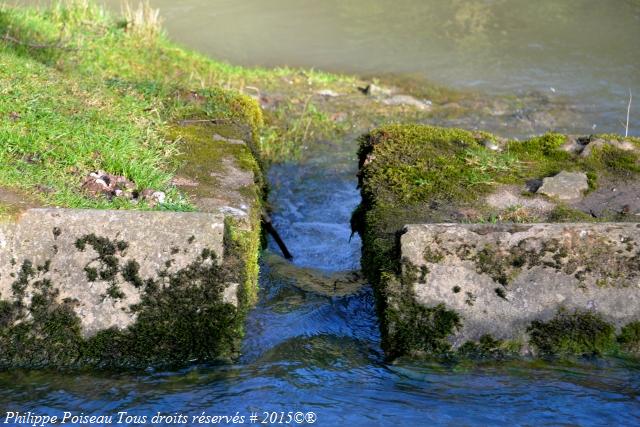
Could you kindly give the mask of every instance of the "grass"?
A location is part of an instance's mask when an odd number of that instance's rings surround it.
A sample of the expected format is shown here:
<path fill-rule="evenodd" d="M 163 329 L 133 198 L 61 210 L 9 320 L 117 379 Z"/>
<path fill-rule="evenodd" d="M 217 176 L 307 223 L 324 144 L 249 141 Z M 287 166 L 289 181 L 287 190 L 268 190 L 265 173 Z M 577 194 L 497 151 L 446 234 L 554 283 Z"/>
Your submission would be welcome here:
<path fill-rule="evenodd" d="M 0 147 L 0 185 L 35 195 L 45 204 L 87 208 L 147 208 L 124 201 L 89 198 L 80 189 L 83 177 L 97 169 L 125 176 L 141 187 L 164 191 L 167 195 L 166 203 L 157 209 L 189 209 L 189 203 L 170 184 L 179 145 L 170 129 L 178 121 L 188 119 L 209 119 L 245 127 L 251 139 L 254 154 L 261 153 L 269 162 L 296 159 L 314 141 L 340 139 L 387 119 L 413 117 L 411 109 L 385 106 L 360 94 L 357 89 L 363 82 L 354 77 L 309 70 L 282 68 L 269 69 L 240 67 L 211 59 L 172 43 L 162 31 L 159 15 L 144 2 L 138 8 L 124 6 L 122 19 L 114 17 L 89 0 L 61 0 L 41 10 L 0 6 L 0 95 L 0 134 L 4 143 Z M 328 102 L 315 92 L 327 88 L 346 96 Z M 433 89 L 431 99 L 450 97 L 450 93 Z M 264 113 L 253 96 L 265 104 Z M 420 88 L 427 97 L 428 86 Z"/>
<path fill-rule="evenodd" d="M 165 136 L 171 124 L 181 119 L 202 118 L 224 120 L 245 126 L 257 145 L 262 124 L 260 106 L 247 96 L 221 87 L 221 74 L 230 73 L 230 68 L 178 47 L 169 42 L 159 29 L 157 15 L 145 4 L 138 10 L 128 9 L 125 21 L 116 21 L 92 3 L 84 1 L 65 1 L 40 11 L 2 6 L 0 10 L 0 34 L 4 35 L 0 48 L 0 172 L 0 186 L 36 194 L 45 204 L 87 208 L 146 208 L 143 204 L 136 206 L 127 201 L 90 198 L 81 191 L 83 176 L 98 169 L 124 176 L 135 182 L 139 189 L 150 188 L 167 192 L 167 201 L 158 209 L 189 210 L 189 204 L 170 183 L 178 144 Z M 187 95 L 198 92 L 196 102 Z"/>

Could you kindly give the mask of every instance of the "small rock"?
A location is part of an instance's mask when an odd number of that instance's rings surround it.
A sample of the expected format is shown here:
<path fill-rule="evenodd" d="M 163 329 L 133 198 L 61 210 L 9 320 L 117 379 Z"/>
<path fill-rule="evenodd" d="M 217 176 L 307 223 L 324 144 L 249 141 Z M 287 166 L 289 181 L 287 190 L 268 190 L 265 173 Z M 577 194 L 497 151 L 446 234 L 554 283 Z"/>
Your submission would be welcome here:
<path fill-rule="evenodd" d="M 386 105 L 403 105 L 412 106 L 424 110 L 430 109 L 431 104 L 411 96 L 407 95 L 395 95 L 381 101 Z"/>
<path fill-rule="evenodd" d="M 591 153 L 594 148 L 602 147 L 606 145 L 610 145 L 621 150 L 626 151 L 631 151 L 637 149 L 630 141 L 606 140 L 598 138 L 595 139 L 589 139 L 583 150 L 579 153 L 583 157 L 588 157 Z"/>
<path fill-rule="evenodd" d="M 218 141 L 227 142 L 236 145 L 246 145 L 246 141 L 239 139 L 228 138 L 223 136 L 216 133 L 213 136 L 214 141 Z"/>
<path fill-rule="evenodd" d="M 316 94 L 321 96 L 333 98 L 331 97 L 338 97 L 340 94 L 330 89 L 323 89 L 317 91 Z"/>
<path fill-rule="evenodd" d="M 160 191 L 155 191 L 152 195 L 152 199 L 156 201 L 159 205 L 160 204 L 164 203 L 166 198 L 166 194 L 164 192 Z"/>
<path fill-rule="evenodd" d="M 562 201 L 572 201 L 582 198 L 583 192 L 589 189 L 587 175 L 582 172 L 571 172 L 563 171 L 552 177 L 543 178 L 543 184 L 537 191 L 538 194 L 542 194 L 551 197 L 556 198 Z"/>
<path fill-rule="evenodd" d="M 98 171 L 89 173 L 83 181 L 82 188 L 85 192 L 95 197 L 102 195 L 109 198 L 118 197 L 123 197 L 132 198 L 136 186 L 134 183 L 123 176 L 110 174 L 104 171 L 100 170 Z"/>
<path fill-rule="evenodd" d="M 483 143 L 484 147 L 490 150 L 495 151 L 500 151 L 500 146 L 498 145 L 494 142 L 490 140 L 484 140 Z"/>
<path fill-rule="evenodd" d="M 532 193 L 536 193 L 540 188 L 543 184 L 543 180 L 539 179 L 530 179 L 525 182 L 525 187 L 528 192 Z"/>
<path fill-rule="evenodd" d="M 364 94 L 370 96 L 389 96 L 392 94 L 392 90 L 389 88 L 382 87 L 374 84 L 370 84 L 363 88 L 359 87 L 358 89 Z"/>
<path fill-rule="evenodd" d="M 564 151 L 575 154 L 580 154 L 588 143 L 588 138 L 581 138 L 574 136 L 570 135 L 566 137 L 566 142 L 559 148 Z"/>
<path fill-rule="evenodd" d="M 166 196 L 164 192 L 151 189 L 144 189 L 139 196 L 140 199 L 146 201 L 151 208 L 159 204 L 165 203 Z"/>

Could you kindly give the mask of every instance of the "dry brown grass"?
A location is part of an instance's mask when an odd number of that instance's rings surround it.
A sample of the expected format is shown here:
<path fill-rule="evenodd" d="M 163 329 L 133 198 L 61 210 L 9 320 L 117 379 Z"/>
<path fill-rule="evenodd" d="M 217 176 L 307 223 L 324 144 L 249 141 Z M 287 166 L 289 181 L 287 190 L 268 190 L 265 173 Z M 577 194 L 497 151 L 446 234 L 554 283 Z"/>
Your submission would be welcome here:
<path fill-rule="evenodd" d="M 124 0 L 122 3 L 122 13 L 127 25 L 127 31 L 133 34 L 146 38 L 154 38 L 160 33 L 162 25 L 162 19 L 160 15 L 159 9 L 155 9 L 151 7 L 149 0 L 140 1 L 135 9 L 128 0 Z"/>

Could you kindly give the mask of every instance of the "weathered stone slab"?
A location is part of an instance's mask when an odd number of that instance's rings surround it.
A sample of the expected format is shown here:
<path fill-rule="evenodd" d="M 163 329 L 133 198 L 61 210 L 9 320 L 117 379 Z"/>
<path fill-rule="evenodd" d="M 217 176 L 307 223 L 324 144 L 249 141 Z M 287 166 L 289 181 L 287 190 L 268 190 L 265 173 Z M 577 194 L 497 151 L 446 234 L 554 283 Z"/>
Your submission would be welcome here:
<path fill-rule="evenodd" d="M 391 358 L 407 355 L 449 356 L 453 354 L 499 357 L 533 348 L 538 354 L 563 355 L 640 353 L 640 320 L 620 327 L 638 311 L 636 273 L 637 264 L 634 242 L 599 242 L 612 238 L 610 231 L 620 226 L 622 237 L 635 239 L 635 224 L 623 225 L 605 223 L 635 223 L 639 217 L 640 139 L 610 135 L 574 137 L 552 133 L 524 140 L 509 140 L 486 133 L 419 125 L 386 125 L 360 138 L 358 178 L 363 200 L 352 216 L 352 229 L 360 233 L 363 244 L 362 268 L 376 293 L 384 351 Z M 430 261 L 422 259 L 425 242 L 420 242 L 411 260 L 410 233 L 398 238 L 407 224 L 460 223 L 454 230 L 437 226 Z M 508 230 L 514 224 L 594 223 L 584 226 L 589 239 L 568 238 L 563 225 L 549 225 L 535 230 L 540 236 L 520 236 L 524 248 Z M 497 224 L 507 228 L 481 236 L 476 230 L 489 230 L 485 224 Z M 550 248 L 557 243 L 556 253 L 535 253 L 535 245 Z M 522 260 L 510 251 L 522 251 Z"/>
<path fill-rule="evenodd" d="M 205 212 L 218 212 L 236 219 L 237 225 L 249 230 L 255 226 L 255 218 L 260 218 L 261 203 L 257 202 L 262 197 L 262 175 L 259 165 L 251 151 L 250 145 L 240 131 L 234 127 L 205 124 L 192 124 L 179 127 L 181 135 L 185 135 L 180 147 L 181 153 L 176 160 L 181 163 L 173 182 L 179 189 L 185 193 L 199 210 Z"/>
<path fill-rule="evenodd" d="M 248 296 L 253 293 L 253 278 L 246 275 L 247 261 L 246 249 L 233 240 L 239 231 L 228 230 L 223 214 L 216 213 L 73 210 L 69 209 L 29 209 L 15 222 L 0 223 L 0 368 L 14 366 L 140 366 L 234 357 L 237 353 Z"/>
<path fill-rule="evenodd" d="M 137 262 L 139 278 L 144 281 L 157 278 L 159 274 L 171 274 L 185 268 L 199 257 L 203 250 L 212 250 L 216 255 L 218 264 L 222 263 L 223 247 L 224 217 L 218 214 L 123 211 L 105 211 L 58 209 L 32 209 L 25 212 L 18 222 L 11 224 L 3 224 L 0 235 L 0 298 L 13 300 L 12 285 L 26 260 L 36 268 L 47 266 L 38 279 L 49 279 L 59 292 L 57 298 L 59 302 L 69 299 L 78 300 L 73 309 L 80 319 L 84 336 L 90 336 L 101 330 L 113 327 L 124 329 L 135 321 L 137 315 L 128 308 L 133 304 L 139 303 L 143 289 L 137 288 L 120 273 L 108 280 L 92 279 L 87 270 L 95 270 L 98 275 L 109 268 L 100 259 L 100 253 L 88 243 L 83 251 L 78 248 L 78 242 L 92 235 L 127 247 L 114 253 L 118 268 L 126 265 L 130 262 Z M 118 288 L 123 294 L 122 298 L 109 296 L 108 287 Z M 27 298 L 33 290 L 26 288 Z"/>
<path fill-rule="evenodd" d="M 515 341 L 521 344 L 520 351 L 526 353 L 530 352 L 528 330 L 534 321 L 547 322 L 560 311 L 593 313 L 618 329 L 640 319 L 640 225 L 627 223 L 565 224 L 436 224 L 408 225 L 401 239 L 403 277 L 412 285 L 413 302 L 426 308 L 433 308 L 441 305 L 459 315 L 460 324 L 447 338 L 455 350 L 467 342 L 475 342 L 488 335 L 494 339 Z"/>

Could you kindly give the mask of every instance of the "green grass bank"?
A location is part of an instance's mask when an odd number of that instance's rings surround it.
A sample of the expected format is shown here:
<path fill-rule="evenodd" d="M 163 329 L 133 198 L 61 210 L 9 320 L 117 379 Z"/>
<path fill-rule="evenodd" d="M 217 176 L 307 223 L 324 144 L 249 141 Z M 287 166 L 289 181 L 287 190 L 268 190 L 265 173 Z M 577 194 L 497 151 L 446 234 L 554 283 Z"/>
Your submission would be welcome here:
<path fill-rule="evenodd" d="M 83 180 L 89 173 L 100 170 L 124 177 L 133 182 L 138 191 L 149 189 L 166 192 L 167 197 L 158 209 L 189 210 L 189 203 L 171 183 L 172 174 L 178 166 L 175 160 L 181 149 L 181 134 L 171 131 L 173 125 L 182 120 L 210 120 L 245 128 L 251 136 L 252 150 L 257 155 L 259 135 L 263 121 L 259 106 L 251 98 L 212 82 L 219 82 L 222 65 L 171 44 L 154 21 L 115 19 L 91 2 L 58 2 L 44 10 L 0 7 L 0 93 L 0 139 L 0 186 L 29 194 L 40 203 L 68 207 L 97 208 L 149 208 L 143 203 L 136 207 L 123 198 L 90 197 L 82 188 Z"/>
<path fill-rule="evenodd" d="M 262 139 L 265 129 L 260 103 L 228 85 L 230 77 L 239 81 L 246 71 L 208 59 L 169 42 L 149 8 L 116 19 L 90 1 L 62 1 L 40 10 L 0 6 L 0 235 L 4 243 L 14 241 L 29 208 L 43 206 L 102 210 L 95 217 L 119 216 L 111 210 L 203 211 L 217 216 L 220 208 L 246 206 L 245 211 L 226 216 L 216 225 L 224 227 L 220 250 L 204 247 L 196 255 L 185 252 L 207 236 L 184 236 L 184 251 L 172 242 L 158 249 L 166 259 L 160 267 L 130 249 L 155 239 L 154 232 L 172 232 L 132 224 L 123 231 L 113 231 L 119 227 L 87 220 L 87 228 L 99 228 L 79 234 L 76 221 L 62 222 L 34 239 L 37 248 L 30 254 L 3 248 L 0 281 L 0 367 L 135 367 L 181 365 L 195 361 L 229 361 L 239 354 L 245 315 L 256 299 L 260 242 L 260 217 L 266 192 Z M 128 326 L 86 332 L 87 318 L 77 307 L 87 303 L 99 318 L 113 306 Z M 88 257 L 87 264 L 70 283 L 65 268 Z M 59 211 L 55 215 L 92 217 L 91 211 Z M 119 232 L 130 233 L 131 240 L 116 246 Z M 108 193 L 99 189 L 115 183 Z M 179 268 L 179 257 L 189 260 Z M 143 195 L 160 194 L 155 200 Z M 69 239 L 63 246 L 60 235 Z"/>

